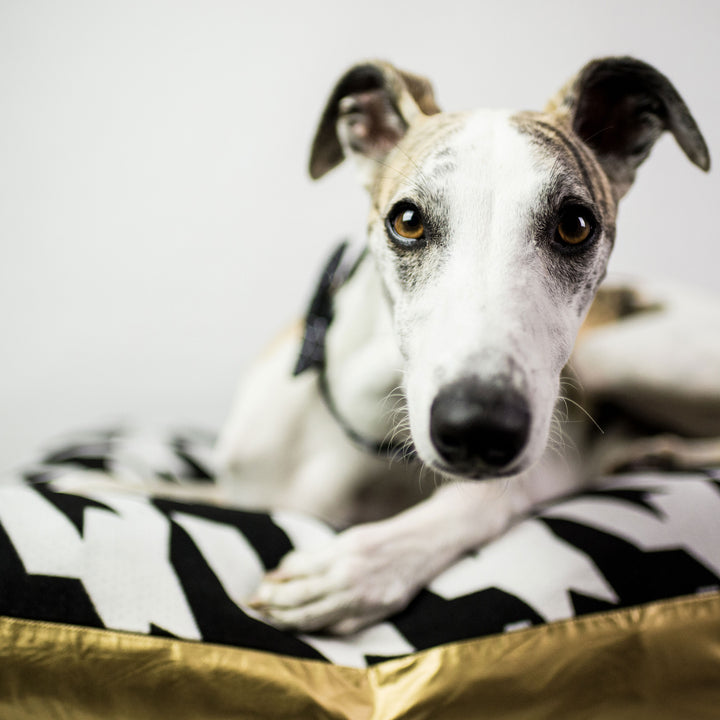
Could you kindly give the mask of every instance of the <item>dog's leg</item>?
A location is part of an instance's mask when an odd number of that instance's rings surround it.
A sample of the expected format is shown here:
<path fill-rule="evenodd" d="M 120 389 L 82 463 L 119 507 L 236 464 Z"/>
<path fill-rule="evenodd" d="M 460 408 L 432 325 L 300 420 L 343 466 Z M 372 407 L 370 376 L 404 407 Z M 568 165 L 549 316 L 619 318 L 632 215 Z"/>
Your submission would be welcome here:
<path fill-rule="evenodd" d="M 720 435 L 720 303 L 714 294 L 645 282 L 625 287 L 626 294 L 631 292 L 640 299 L 638 311 L 624 314 L 614 321 L 589 328 L 580 335 L 570 362 L 587 394 L 593 398 L 611 402 L 652 426 L 689 437 L 715 438 Z"/>
<path fill-rule="evenodd" d="M 334 542 L 314 552 L 292 552 L 266 578 L 248 604 L 278 626 L 306 631 L 325 630 L 339 634 L 354 632 L 403 608 L 422 587 L 464 553 L 475 549 L 499 534 L 538 503 L 568 491 L 573 483 L 571 472 L 547 468 L 516 478 L 483 482 L 453 482 L 439 488 L 431 498 L 387 520 L 355 526 L 339 534 Z"/>

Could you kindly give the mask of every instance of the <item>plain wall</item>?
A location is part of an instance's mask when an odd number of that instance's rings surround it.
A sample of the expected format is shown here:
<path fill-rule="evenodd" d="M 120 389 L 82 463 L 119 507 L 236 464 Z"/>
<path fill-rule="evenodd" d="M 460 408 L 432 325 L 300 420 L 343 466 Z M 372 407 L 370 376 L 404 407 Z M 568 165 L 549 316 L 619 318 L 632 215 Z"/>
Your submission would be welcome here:
<path fill-rule="evenodd" d="M 717 76 L 720 69 L 720 4 L 706 0 L 650 0 L 469 2 L 465 0 L 256 2 L 208 0 L 0 0 L 0 468 L 21 460 L 54 434 L 120 419 L 218 428 L 227 412 L 238 376 L 271 336 L 303 311 L 321 263 L 337 239 L 362 231 L 366 202 L 348 167 L 312 184 L 306 173 L 308 149 L 320 111 L 335 80 L 351 63 L 378 56 L 433 79 L 440 105 L 449 110 L 479 106 L 536 109 L 591 57 L 628 53 L 654 64 L 669 76 L 686 100 L 716 157 L 720 148 L 720 105 Z M 610 269 L 716 288 L 720 251 L 715 215 L 720 203 L 720 173 L 704 174 L 688 162 L 670 136 L 662 138 L 620 211 L 618 241 Z"/>

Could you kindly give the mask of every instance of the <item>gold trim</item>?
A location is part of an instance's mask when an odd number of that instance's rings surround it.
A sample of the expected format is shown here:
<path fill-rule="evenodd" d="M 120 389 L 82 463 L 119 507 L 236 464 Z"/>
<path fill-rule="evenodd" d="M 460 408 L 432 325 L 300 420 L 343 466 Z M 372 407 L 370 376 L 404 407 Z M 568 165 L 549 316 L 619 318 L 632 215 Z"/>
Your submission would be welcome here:
<path fill-rule="evenodd" d="M 700 720 L 720 717 L 720 592 L 576 618 L 496 636 L 445 645 L 362 670 L 250 650 L 65 625 L 0 617 L 0 719 L 5 720 L 43 720 L 47 718 L 148 720 L 152 719 L 257 720 L 307 719 L 388 720 L 404 719 L 461 720 L 528 720 L 577 718 L 623 720 Z"/>
<path fill-rule="evenodd" d="M 54 718 L 78 720 L 120 719 L 127 720 L 205 720 L 307 718 L 367 718 L 367 682 L 363 672 L 318 661 L 305 661 L 256 651 L 82 627 L 0 618 L 0 719 L 5 720 L 43 720 Z"/>
<path fill-rule="evenodd" d="M 720 716 L 720 592 L 585 616 L 468 642 L 449 645 L 376 666 L 370 670 L 370 681 L 377 701 L 373 720 L 403 718 L 523 720 L 547 719 L 620 720 L 717 720 Z"/>

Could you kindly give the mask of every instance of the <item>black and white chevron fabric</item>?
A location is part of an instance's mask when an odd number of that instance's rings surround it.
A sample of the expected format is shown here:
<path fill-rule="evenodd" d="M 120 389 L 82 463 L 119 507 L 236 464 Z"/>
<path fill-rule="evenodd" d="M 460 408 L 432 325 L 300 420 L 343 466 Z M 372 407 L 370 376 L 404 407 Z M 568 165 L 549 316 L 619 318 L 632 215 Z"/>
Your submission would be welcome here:
<path fill-rule="evenodd" d="M 602 489 L 555 503 L 479 551 L 465 557 L 434 580 L 403 612 L 348 639 L 296 634 L 276 630 L 242 608 L 242 599 L 250 596 L 265 571 L 274 567 L 288 550 L 327 542 L 333 531 L 317 520 L 294 513 L 259 514 L 226 507 L 162 499 L 122 488 L 160 478 L 171 483 L 211 483 L 210 436 L 189 432 L 140 434 L 135 431 L 111 430 L 74 437 L 22 472 L 22 482 L 0 483 L 0 615 L 152 634 L 238 646 L 359 667 L 448 642 L 499 633 L 584 614 L 717 589 L 720 581 L 720 470 L 680 474 L 640 473 L 609 478 Z M 90 482 L 110 472 L 116 485 Z M 66 490 L 69 477 L 75 490 Z"/>

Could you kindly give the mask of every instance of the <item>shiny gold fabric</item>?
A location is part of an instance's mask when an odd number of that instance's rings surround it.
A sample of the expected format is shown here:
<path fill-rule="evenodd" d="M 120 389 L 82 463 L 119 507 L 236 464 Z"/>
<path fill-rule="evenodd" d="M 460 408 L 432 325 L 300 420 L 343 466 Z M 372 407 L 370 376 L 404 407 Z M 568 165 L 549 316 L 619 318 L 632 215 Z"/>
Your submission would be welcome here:
<path fill-rule="evenodd" d="M 352 720 L 431 719 L 435 720 L 516 719 L 690 720 L 720 718 L 720 592 L 590 616 L 466 642 L 450 644 L 361 670 L 241 649 L 70 626 L 0 618 L 0 720 L 88 719 L 93 718 L 251 720 L 348 718 Z"/>

